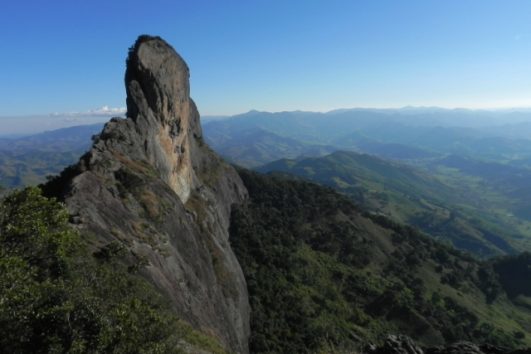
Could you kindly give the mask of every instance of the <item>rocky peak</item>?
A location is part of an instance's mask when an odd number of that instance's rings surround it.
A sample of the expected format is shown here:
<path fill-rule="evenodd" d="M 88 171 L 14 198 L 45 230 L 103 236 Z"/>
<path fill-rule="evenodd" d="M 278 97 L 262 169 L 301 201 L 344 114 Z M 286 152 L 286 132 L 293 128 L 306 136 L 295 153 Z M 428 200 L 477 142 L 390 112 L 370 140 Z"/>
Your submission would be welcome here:
<path fill-rule="evenodd" d="M 174 121 L 180 119 L 189 97 L 189 70 L 185 62 L 171 46 L 158 37 L 141 36 L 130 50 L 127 60 L 127 67 L 125 77 L 127 100 L 128 116 L 136 120 L 140 116 L 151 113 L 162 119 L 164 123 L 170 124 Z"/>
<path fill-rule="evenodd" d="M 125 77 L 128 116 L 141 128 L 149 130 L 155 128 L 155 136 L 147 136 L 144 144 L 150 163 L 156 167 L 161 176 L 185 203 L 188 199 L 192 188 L 198 185 L 191 163 L 190 138 L 195 139 L 201 138 L 201 131 L 198 114 L 189 94 L 189 69 L 183 59 L 164 41 L 158 37 L 141 36 L 130 50 L 127 60 L 127 67 Z"/>
<path fill-rule="evenodd" d="M 249 308 L 246 284 L 239 264 L 230 248 L 228 230 L 232 205 L 241 203 L 248 194 L 237 172 L 219 157 L 203 142 L 198 111 L 189 94 L 189 71 L 187 65 L 171 46 L 159 37 L 140 36 L 129 52 L 125 80 L 128 112 L 126 119 L 113 118 L 108 122 L 88 153 L 81 158 L 78 164 L 65 170 L 60 177 L 46 185 L 44 190 L 63 199 L 72 215 L 72 220 L 94 247 L 102 247 L 114 241 L 129 249 L 131 262 L 147 263 L 141 273 L 171 300 L 178 315 L 198 329 L 214 336 L 231 352 L 244 353 L 248 351 L 247 344 L 249 332 Z"/>

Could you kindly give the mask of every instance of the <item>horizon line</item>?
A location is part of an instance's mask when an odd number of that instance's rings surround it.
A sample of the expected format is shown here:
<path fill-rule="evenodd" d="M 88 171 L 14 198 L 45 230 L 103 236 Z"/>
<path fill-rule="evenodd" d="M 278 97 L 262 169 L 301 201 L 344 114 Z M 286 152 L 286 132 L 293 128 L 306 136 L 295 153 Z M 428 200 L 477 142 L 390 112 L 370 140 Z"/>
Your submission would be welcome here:
<path fill-rule="evenodd" d="M 361 106 L 346 108 L 337 108 L 321 110 L 289 109 L 291 110 L 271 110 L 251 109 L 237 113 L 221 114 L 211 113 L 201 114 L 201 117 L 227 117 L 245 114 L 253 112 L 262 113 L 285 113 L 296 112 L 317 113 L 321 113 L 325 114 L 338 111 L 369 110 L 389 110 L 426 109 L 424 110 L 432 109 L 436 109 L 450 111 L 510 111 L 512 110 L 517 111 L 519 110 L 524 111 L 531 110 L 531 105 L 527 106 L 509 106 L 487 107 L 475 107 L 457 106 L 453 107 L 430 105 L 432 106 L 423 106 L 408 105 L 404 106 L 391 106 L 385 107 L 365 106 Z"/>
<path fill-rule="evenodd" d="M 321 113 L 325 114 L 340 111 L 369 110 L 423 110 L 436 109 L 450 111 L 503 111 L 520 110 L 524 111 L 531 110 L 531 106 L 509 106 L 487 107 L 478 107 L 452 106 L 454 107 L 431 105 L 427 106 L 423 105 L 406 105 L 404 106 L 389 106 L 385 107 L 367 106 L 342 107 L 338 108 L 319 110 L 294 109 L 286 110 L 273 110 L 251 109 L 235 113 L 209 113 L 201 114 L 201 117 L 227 117 L 251 113 L 251 112 L 264 113 L 285 113 L 294 112 Z M 56 118 L 63 117 L 89 117 L 100 118 L 107 117 L 126 116 L 126 111 L 121 110 L 102 112 L 101 111 L 75 112 L 63 112 L 41 113 L 22 114 L 0 115 L 0 118 L 41 117 L 52 117 Z"/>

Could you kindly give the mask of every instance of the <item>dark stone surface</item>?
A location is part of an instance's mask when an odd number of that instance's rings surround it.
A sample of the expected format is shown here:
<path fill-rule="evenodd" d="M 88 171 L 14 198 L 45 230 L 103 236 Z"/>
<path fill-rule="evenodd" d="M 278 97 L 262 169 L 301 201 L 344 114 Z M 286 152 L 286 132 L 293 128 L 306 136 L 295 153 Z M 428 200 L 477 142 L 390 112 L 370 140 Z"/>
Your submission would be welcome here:
<path fill-rule="evenodd" d="M 442 346 L 427 348 L 422 348 L 418 345 L 409 337 L 401 335 L 389 335 L 385 340 L 383 344 L 379 346 L 373 345 L 369 345 L 362 351 L 366 354 L 531 354 L 531 349 L 521 349 L 513 350 L 506 348 L 489 345 L 478 345 L 468 342 L 459 342 L 446 346 Z"/>
<path fill-rule="evenodd" d="M 402 335 L 389 335 L 381 346 L 370 345 L 363 351 L 367 354 L 424 354 L 423 350 L 410 338 L 406 336 Z"/>

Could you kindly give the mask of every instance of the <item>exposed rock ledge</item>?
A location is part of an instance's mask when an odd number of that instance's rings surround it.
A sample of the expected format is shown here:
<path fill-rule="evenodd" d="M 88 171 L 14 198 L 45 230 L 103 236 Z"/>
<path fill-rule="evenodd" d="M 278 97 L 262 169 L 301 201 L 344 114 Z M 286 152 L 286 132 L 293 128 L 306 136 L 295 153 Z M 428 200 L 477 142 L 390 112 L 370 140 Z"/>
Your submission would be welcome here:
<path fill-rule="evenodd" d="M 428 348 L 422 348 L 418 345 L 409 337 L 401 335 L 389 335 L 381 346 L 368 345 L 363 354 L 531 354 L 531 349 L 524 349 L 512 350 L 505 348 L 498 347 L 490 345 L 478 345 L 468 342 L 459 342 L 448 346 L 444 346 Z"/>

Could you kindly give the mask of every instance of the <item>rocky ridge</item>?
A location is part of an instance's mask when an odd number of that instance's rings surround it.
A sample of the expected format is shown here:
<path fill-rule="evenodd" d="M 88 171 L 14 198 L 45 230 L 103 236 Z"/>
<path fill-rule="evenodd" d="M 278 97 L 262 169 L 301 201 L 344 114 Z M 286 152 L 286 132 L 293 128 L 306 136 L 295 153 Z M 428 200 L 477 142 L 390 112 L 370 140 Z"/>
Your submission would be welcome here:
<path fill-rule="evenodd" d="M 140 269 L 141 273 L 169 298 L 178 315 L 198 329 L 217 338 L 231 352 L 248 353 L 249 319 L 249 307 L 246 283 L 239 264 L 229 245 L 228 230 L 232 205 L 246 200 L 247 191 L 235 170 L 220 158 L 204 143 L 197 109 L 189 94 L 189 70 L 184 60 L 160 37 L 140 36 L 129 52 L 125 77 L 127 96 L 127 119 L 112 118 L 94 140 L 92 148 L 74 165 L 44 187 L 45 192 L 63 200 L 72 216 L 72 221 L 95 248 L 114 244 L 129 250 L 129 262 Z"/>

